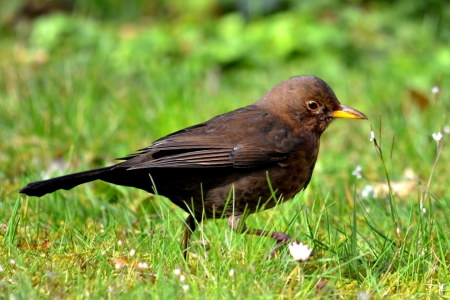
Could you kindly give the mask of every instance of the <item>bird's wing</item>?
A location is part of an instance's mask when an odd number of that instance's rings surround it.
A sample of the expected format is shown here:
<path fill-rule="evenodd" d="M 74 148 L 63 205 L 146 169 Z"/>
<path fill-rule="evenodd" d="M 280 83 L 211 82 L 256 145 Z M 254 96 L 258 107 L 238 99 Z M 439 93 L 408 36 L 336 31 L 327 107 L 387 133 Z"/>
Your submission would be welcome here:
<path fill-rule="evenodd" d="M 141 150 L 137 153 L 124 158 L 125 162 L 119 164 L 118 167 L 124 167 L 130 170 L 152 168 L 211 168 L 224 167 L 247 168 L 261 166 L 273 162 L 283 161 L 292 153 L 298 150 L 302 143 L 280 120 L 251 106 L 213 118 L 204 123 L 181 130 L 156 141 L 150 146 Z"/>

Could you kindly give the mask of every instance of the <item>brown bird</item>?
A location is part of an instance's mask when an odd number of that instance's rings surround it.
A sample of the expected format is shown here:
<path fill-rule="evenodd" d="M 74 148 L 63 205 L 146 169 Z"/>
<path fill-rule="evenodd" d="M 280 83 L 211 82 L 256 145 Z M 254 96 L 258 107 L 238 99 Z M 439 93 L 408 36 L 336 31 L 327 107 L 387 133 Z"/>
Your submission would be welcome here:
<path fill-rule="evenodd" d="M 31 196 L 42 196 L 60 189 L 68 190 L 80 184 L 96 180 L 100 180 L 119 185 L 133 187 L 165 196 L 189 214 L 187 218 L 183 244 L 183 255 L 186 259 L 189 235 L 196 229 L 196 223 L 205 218 L 227 217 L 229 226 L 237 232 L 272 237 L 280 245 L 291 239 L 284 233 L 247 228 L 245 224 L 245 216 L 254 212 L 274 207 L 277 202 L 291 199 L 300 191 L 306 188 L 310 181 L 319 151 L 320 137 L 329 124 L 336 118 L 367 119 L 361 112 L 340 104 L 331 88 L 322 80 L 313 76 L 296 76 L 280 83 L 253 104 L 213 118 L 206 122 L 175 132 L 156 141 L 148 147 L 121 159 L 126 161 L 111 166 L 68 175 L 29 184 L 19 192 Z"/>

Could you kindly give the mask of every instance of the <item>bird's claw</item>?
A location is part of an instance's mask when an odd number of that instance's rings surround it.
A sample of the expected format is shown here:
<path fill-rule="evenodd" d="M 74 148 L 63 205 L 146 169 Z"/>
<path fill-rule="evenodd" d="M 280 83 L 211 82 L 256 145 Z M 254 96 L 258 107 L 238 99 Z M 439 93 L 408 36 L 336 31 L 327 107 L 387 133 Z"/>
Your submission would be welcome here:
<path fill-rule="evenodd" d="M 277 241 L 275 246 L 273 250 L 269 253 L 268 258 L 272 259 L 273 258 L 275 257 L 281 246 L 286 244 L 287 243 L 291 240 L 291 237 L 289 235 L 282 233 L 278 232 L 274 232 L 272 235 L 272 238 L 276 239 Z"/>

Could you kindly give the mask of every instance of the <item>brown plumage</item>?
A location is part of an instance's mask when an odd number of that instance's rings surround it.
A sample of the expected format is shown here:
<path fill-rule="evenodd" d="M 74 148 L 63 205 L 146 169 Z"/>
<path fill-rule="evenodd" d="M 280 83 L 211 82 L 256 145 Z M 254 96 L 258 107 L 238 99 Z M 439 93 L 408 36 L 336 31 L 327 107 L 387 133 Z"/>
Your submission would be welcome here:
<path fill-rule="evenodd" d="M 289 200 L 300 191 L 306 188 L 311 178 L 318 154 L 321 135 L 334 118 L 368 119 L 362 113 L 340 104 L 331 88 L 321 79 L 311 76 L 296 76 L 280 83 L 253 104 L 213 118 L 208 121 L 173 133 L 156 141 L 150 146 L 122 159 L 125 161 L 112 166 L 64 176 L 29 184 L 19 192 L 32 196 L 40 196 L 61 189 L 70 189 L 80 184 L 98 179 L 114 184 L 133 187 L 165 196 L 188 213 L 183 250 L 185 258 L 189 234 L 195 230 L 196 222 L 202 219 L 225 216 L 229 218 L 229 226 L 235 231 L 273 237 L 279 245 L 291 239 L 287 234 L 246 228 L 242 215 L 252 213 L 259 209 L 267 209 L 273 207 L 278 199 Z M 267 178 L 277 195 L 272 195 Z"/>

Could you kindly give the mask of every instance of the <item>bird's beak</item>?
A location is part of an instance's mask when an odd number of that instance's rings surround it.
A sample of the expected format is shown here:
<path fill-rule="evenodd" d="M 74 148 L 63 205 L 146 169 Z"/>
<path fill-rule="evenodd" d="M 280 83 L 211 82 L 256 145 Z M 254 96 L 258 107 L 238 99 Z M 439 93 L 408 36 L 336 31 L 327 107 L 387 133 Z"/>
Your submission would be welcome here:
<path fill-rule="evenodd" d="M 364 114 L 352 108 L 342 105 L 341 104 L 341 108 L 337 110 L 333 111 L 332 110 L 332 115 L 336 118 L 340 118 L 359 119 L 368 119 Z"/>

